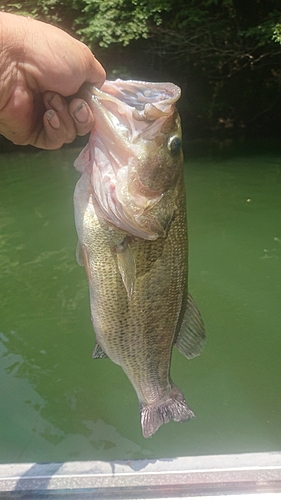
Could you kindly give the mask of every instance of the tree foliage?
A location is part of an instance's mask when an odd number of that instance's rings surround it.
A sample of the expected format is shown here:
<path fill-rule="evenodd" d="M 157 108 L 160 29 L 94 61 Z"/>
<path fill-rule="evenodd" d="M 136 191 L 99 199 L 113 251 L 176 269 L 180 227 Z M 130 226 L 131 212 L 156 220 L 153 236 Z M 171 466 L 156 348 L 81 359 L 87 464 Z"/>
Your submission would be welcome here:
<path fill-rule="evenodd" d="M 20 2 L 5 1 L 0 4 L 2 10 L 26 14 L 58 25 L 67 26 L 82 37 L 86 43 L 93 42 L 105 47 L 117 42 L 126 45 L 131 41 L 141 37 L 148 38 L 161 37 L 161 43 L 165 46 L 169 46 L 171 52 L 175 47 L 178 54 L 199 52 L 199 45 L 202 53 L 221 53 L 225 50 L 230 55 L 235 51 L 229 52 L 229 44 L 236 47 L 242 54 L 243 48 L 252 50 L 258 47 L 265 46 L 272 41 L 280 41 L 280 29 L 281 9 L 278 0 L 216 0 L 28 0 Z"/>
<path fill-rule="evenodd" d="M 86 41 L 98 41 L 101 46 L 107 47 L 113 43 L 120 43 L 124 45 L 128 45 L 130 41 L 142 37 L 147 39 L 150 35 L 148 20 L 155 26 L 159 26 L 162 21 L 162 13 L 170 9 L 170 2 L 165 0 L 130 0 L 112 0 L 103 2 L 96 0 L 84 0 L 84 6 L 81 12 L 81 16 L 77 18 L 75 24 L 78 28 L 78 32 Z M 85 24 L 85 15 L 88 21 Z"/>
<path fill-rule="evenodd" d="M 280 43 L 281 45 L 281 23 L 277 23 L 274 28 L 273 33 L 273 40 L 275 40 L 275 41 Z"/>

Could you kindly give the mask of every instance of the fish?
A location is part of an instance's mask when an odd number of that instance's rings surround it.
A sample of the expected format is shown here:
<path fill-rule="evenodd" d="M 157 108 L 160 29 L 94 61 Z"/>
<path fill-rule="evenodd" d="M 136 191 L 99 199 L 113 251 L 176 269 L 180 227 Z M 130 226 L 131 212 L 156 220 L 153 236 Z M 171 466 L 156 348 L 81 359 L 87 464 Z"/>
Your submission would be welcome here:
<path fill-rule="evenodd" d="M 85 268 L 88 280 L 92 321 L 96 337 L 93 358 L 109 358 L 123 369 L 137 394 L 143 438 L 151 437 L 163 423 L 188 421 L 195 416 L 192 410 L 188 407 L 183 394 L 171 379 L 170 369 L 173 346 L 189 359 L 200 354 L 206 342 L 206 333 L 202 317 L 188 290 L 187 276 L 188 245 L 181 123 L 175 104 L 181 95 L 180 87 L 172 83 L 158 83 L 119 79 L 114 81 L 106 80 L 101 89 L 91 87 L 87 88 L 89 102 L 95 118 L 95 124 L 87 144 L 74 163 L 81 176 L 74 190 L 74 210 L 78 241 L 76 253 L 77 262 Z"/>

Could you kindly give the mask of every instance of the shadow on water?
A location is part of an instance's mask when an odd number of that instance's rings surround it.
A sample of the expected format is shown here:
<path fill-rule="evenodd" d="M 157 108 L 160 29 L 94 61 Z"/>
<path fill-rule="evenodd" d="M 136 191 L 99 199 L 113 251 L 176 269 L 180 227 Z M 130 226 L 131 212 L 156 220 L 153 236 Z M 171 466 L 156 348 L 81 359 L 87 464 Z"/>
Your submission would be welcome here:
<path fill-rule="evenodd" d="M 172 377 L 182 389 L 197 418 L 188 424 L 170 424 L 162 427 L 152 439 L 144 440 L 141 435 L 137 400 L 133 390 L 121 369 L 108 360 L 91 360 L 94 341 L 88 299 L 88 288 L 84 271 L 75 262 L 76 236 L 73 219 L 73 191 L 78 175 L 72 166 L 78 151 L 69 150 L 1 155 L 0 212 L 0 377 L 1 381 L 0 436 L 0 462 L 27 462 L 79 460 L 112 460 L 255 451 L 280 450 L 281 397 L 280 392 L 280 300 L 281 296 L 280 277 L 281 243 L 280 220 L 280 157 L 273 147 L 246 152 L 246 145 L 235 154 L 235 147 L 192 146 L 187 156 L 186 174 L 190 247 L 190 288 L 202 312 L 208 331 L 207 347 L 201 356 L 189 362 L 176 351 L 173 356 Z"/>

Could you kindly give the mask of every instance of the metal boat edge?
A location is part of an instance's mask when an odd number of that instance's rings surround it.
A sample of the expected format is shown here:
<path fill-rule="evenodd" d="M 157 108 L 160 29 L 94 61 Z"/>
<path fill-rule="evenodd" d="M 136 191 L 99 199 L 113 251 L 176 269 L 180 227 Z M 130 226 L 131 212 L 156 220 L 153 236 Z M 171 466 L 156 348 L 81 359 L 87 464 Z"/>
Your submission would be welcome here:
<path fill-rule="evenodd" d="M 0 464 L 0 499 L 57 499 L 111 499 L 133 500 L 150 499 L 179 499 L 194 497 L 207 499 L 216 496 L 223 498 L 229 497 L 233 499 L 233 495 L 239 495 L 239 499 L 245 498 L 250 499 L 258 494 L 258 498 L 281 498 L 281 452 L 251 453 L 231 455 L 217 455 L 171 458 L 150 460 L 104 461 L 93 461 L 54 463 L 20 463 Z"/>

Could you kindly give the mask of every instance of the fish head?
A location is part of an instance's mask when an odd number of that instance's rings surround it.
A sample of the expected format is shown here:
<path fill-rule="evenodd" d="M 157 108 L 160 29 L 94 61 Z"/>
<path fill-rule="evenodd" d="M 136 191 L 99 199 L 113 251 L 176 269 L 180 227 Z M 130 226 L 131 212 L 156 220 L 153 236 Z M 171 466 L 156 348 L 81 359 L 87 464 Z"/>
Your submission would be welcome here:
<path fill-rule="evenodd" d="M 150 191 L 159 195 L 174 187 L 177 181 L 179 174 L 179 169 L 182 164 L 182 143 L 180 119 L 176 108 L 169 117 L 159 113 L 159 117 L 154 119 L 152 128 L 148 125 L 139 138 L 139 142 L 135 150 L 136 160 L 129 173 L 130 191 L 136 194 L 138 192 L 145 193 Z"/>
<path fill-rule="evenodd" d="M 180 119 L 174 103 L 180 98 L 180 88 L 172 83 L 157 83 L 117 80 L 113 82 L 107 80 L 101 90 L 92 87 L 89 91 L 91 95 L 91 105 L 95 118 L 95 126 L 91 134 L 89 143 L 76 162 L 75 166 L 81 172 L 86 171 L 91 183 L 93 194 L 93 202 L 100 217 L 130 234 L 139 237 L 152 240 L 164 235 L 175 209 L 175 194 L 182 170 L 183 157 L 181 144 L 182 140 Z"/>

